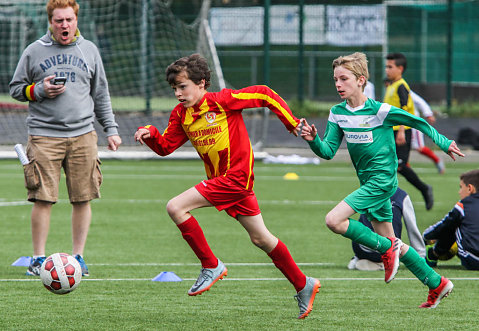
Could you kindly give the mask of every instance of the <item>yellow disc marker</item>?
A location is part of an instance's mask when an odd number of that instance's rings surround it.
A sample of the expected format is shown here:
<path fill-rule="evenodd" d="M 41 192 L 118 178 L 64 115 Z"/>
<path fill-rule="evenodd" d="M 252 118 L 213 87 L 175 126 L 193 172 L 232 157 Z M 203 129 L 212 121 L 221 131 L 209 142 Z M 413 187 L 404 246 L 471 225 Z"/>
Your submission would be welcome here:
<path fill-rule="evenodd" d="M 288 180 L 298 180 L 299 178 L 299 177 L 296 173 L 292 172 L 288 172 L 290 173 L 286 173 L 283 177 L 283 179 Z"/>

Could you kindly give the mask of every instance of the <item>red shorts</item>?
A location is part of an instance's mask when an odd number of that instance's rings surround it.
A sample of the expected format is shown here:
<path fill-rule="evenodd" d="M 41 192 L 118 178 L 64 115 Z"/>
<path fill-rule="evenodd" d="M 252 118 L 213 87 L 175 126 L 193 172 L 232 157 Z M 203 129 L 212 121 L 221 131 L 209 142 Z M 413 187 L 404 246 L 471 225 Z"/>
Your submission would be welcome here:
<path fill-rule="evenodd" d="M 225 177 L 215 177 L 215 178 L 203 181 L 194 186 L 202 196 L 203 196 L 220 211 L 224 210 L 232 217 L 237 218 L 238 215 L 253 216 L 260 214 L 261 212 L 254 192 L 246 189 Z"/>

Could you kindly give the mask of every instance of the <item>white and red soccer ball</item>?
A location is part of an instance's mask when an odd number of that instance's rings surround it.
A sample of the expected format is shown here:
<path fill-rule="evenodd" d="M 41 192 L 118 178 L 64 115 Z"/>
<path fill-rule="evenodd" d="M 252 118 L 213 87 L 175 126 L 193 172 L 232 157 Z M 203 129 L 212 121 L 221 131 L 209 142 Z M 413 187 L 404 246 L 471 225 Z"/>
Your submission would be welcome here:
<path fill-rule="evenodd" d="M 55 253 L 46 258 L 41 267 L 40 276 L 44 286 L 50 291 L 56 294 L 66 294 L 71 292 L 80 284 L 82 276 L 81 266 L 77 260 L 71 255 L 64 253 Z"/>

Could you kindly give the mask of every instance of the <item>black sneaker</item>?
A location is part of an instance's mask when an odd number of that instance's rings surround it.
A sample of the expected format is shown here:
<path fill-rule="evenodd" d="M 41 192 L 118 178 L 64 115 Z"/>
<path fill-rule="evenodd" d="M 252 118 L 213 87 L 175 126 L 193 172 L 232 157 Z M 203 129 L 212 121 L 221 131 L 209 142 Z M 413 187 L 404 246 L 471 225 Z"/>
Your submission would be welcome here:
<path fill-rule="evenodd" d="M 423 192 L 422 192 L 424 200 L 425 200 L 426 210 L 428 210 L 432 209 L 434 202 L 433 194 L 433 190 L 432 186 L 428 185 L 427 184 L 427 189 Z"/>

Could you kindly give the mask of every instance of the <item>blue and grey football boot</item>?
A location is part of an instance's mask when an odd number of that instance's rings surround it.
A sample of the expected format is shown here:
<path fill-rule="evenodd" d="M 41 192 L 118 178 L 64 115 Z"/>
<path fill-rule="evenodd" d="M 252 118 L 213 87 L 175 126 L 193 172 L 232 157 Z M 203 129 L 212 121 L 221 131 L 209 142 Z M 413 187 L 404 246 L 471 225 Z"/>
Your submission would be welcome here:
<path fill-rule="evenodd" d="M 308 316 L 308 315 L 312 310 L 315 297 L 318 292 L 321 285 L 319 280 L 311 277 L 306 277 L 306 284 L 304 288 L 295 295 L 295 299 L 298 301 L 298 306 L 300 311 L 299 314 L 298 319 L 303 319 Z"/>
<path fill-rule="evenodd" d="M 192 286 L 188 292 L 188 295 L 193 296 L 199 295 L 206 291 L 208 291 L 214 283 L 226 276 L 227 276 L 227 269 L 223 263 L 218 258 L 218 264 L 216 268 L 202 268 L 199 276 L 197 280 L 193 286 Z"/>
<path fill-rule="evenodd" d="M 78 254 L 74 256 L 76 257 L 75 258 L 79 263 L 81 267 L 82 272 L 82 276 L 89 276 L 89 271 L 87 266 L 82 256 Z"/>
<path fill-rule="evenodd" d="M 40 270 L 43 263 L 46 259 L 46 257 L 45 256 L 41 256 L 34 259 L 34 258 L 31 259 L 30 264 L 26 272 L 26 275 L 31 276 L 39 276 L 40 274 Z"/>

